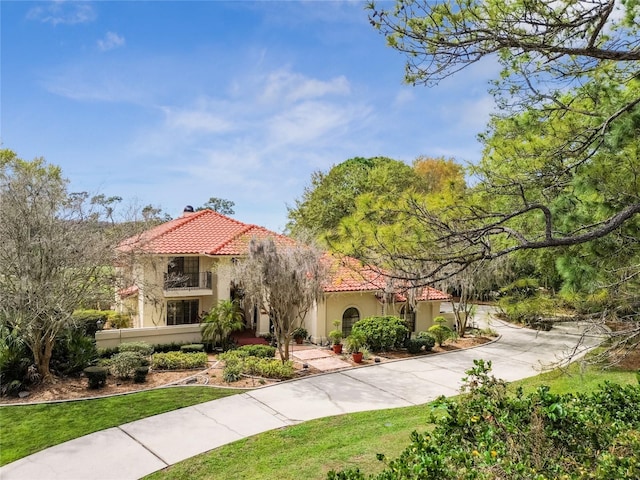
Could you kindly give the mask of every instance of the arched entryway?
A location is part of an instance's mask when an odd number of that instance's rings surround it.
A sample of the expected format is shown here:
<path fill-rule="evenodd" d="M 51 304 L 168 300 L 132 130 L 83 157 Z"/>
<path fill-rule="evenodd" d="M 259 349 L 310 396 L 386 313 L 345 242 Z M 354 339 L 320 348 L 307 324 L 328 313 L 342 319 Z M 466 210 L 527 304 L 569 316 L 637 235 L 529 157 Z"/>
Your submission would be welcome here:
<path fill-rule="evenodd" d="M 358 309 L 354 307 L 349 307 L 351 308 L 346 309 L 342 317 L 342 329 L 343 337 L 350 335 L 353 326 L 356 322 L 360 320 L 360 315 Z"/>

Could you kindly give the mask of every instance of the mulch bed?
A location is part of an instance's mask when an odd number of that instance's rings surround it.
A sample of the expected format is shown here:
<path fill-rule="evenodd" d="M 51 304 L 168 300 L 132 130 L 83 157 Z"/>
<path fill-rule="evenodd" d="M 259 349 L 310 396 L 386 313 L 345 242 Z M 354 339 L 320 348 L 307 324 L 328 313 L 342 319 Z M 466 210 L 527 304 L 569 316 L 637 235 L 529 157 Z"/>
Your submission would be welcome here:
<path fill-rule="evenodd" d="M 31 403 L 81 399 L 133 392 L 169 385 L 179 384 L 184 385 L 206 385 L 227 388 L 244 388 L 251 389 L 279 382 L 276 380 L 247 377 L 232 383 L 225 383 L 222 376 L 222 366 L 215 355 L 209 354 L 209 368 L 200 370 L 174 371 L 150 371 L 146 378 L 146 383 L 135 383 L 131 380 L 121 380 L 109 375 L 106 387 L 96 390 L 87 388 L 88 383 L 85 377 L 56 378 L 55 382 L 50 385 L 37 385 L 30 387 L 26 398 L 10 397 L 0 397 L 0 405 L 22 403 Z M 372 353 L 370 357 L 359 364 L 353 362 L 351 355 L 345 354 L 337 355 L 353 367 L 375 364 L 375 357 L 379 357 L 381 362 L 398 359 L 429 355 L 439 352 L 454 351 L 482 344 L 492 340 L 488 337 L 466 337 L 452 342 L 448 342 L 442 347 L 435 346 L 432 351 L 415 354 L 410 354 L 405 351 L 395 351 L 376 353 Z M 322 373 L 308 364 L 304 369 L 303 363 L 295 361 L 294 366 L 297 372 L 296 378 Z"/>

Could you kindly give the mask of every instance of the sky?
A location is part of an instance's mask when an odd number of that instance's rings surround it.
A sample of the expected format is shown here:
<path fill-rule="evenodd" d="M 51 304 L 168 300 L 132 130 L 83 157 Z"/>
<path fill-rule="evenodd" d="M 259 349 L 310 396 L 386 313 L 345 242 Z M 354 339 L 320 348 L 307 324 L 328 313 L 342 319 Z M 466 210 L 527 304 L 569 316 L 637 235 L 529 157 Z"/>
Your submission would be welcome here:
<path fill-rule="evenodd" d="M 488 80 L 497 74 L 496 64 L 479 63 L 432 88 L 404 84 L 404 57 L 386 45 L 384 38 L 370 25 L 363 1 L 130 1 L 34 2 L 1 0 L 0 5 L 0 142 L 26 160 L 44 156 L 47 162 L 60 166 L 72 190 L 121 197 L 126 205 L 152 205 L 177 218 L 186 205 L 201 206 L 212 196 L 235 201 L 235 219 L 281 232 L 287 224 L 287 207 L 295 205 L 316 170 L 324 171 L 352 157 L 384 156 L 411 163 L 420 155 L 452 157 L 461 163 L 478 161 L 482 147 L 476 135 L 483 131 L 495 104 L 487 92 Z"/>

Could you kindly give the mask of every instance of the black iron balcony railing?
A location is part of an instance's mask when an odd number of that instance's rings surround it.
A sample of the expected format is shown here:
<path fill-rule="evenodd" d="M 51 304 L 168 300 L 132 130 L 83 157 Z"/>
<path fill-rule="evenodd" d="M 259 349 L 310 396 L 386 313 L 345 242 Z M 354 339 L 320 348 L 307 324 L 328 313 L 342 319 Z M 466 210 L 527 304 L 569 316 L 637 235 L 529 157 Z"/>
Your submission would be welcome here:
<path fill-rule="evenodd" d="M 176 273 L 165 273 L 164 278 L 164 290 L 181 290 L 204 289 L 212 289 L 212 272 L 199 272 L 197 273 L 184 273 L 180 274 Z"/>

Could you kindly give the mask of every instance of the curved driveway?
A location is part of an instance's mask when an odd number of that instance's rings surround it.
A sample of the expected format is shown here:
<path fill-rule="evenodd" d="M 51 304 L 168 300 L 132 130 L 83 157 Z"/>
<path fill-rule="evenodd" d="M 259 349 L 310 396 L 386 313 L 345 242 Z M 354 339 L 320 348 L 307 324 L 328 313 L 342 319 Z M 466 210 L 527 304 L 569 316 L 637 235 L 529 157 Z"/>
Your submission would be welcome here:
<path fill-rule="evenodd" d="M 490 326 L 502 336 L 497 341 L 476 348 L 374 365 L 315 376 L 279 384 L 151 417 L 98 432 L 50 448 L 0 468 L 0 479 L 65 479 L 136 479 L 198 454 L 255 434 L 312 419 L 352 412 L 408 406 L 426 403 L 441 395 L 457 395 L 463 377 L 476 359 L 492 360 L 494 376 L 510 381 L 532 376 L 564 359 L 570 353 L 581 354 L 599 342 L 598 337 L 586 337 L 583 344 L 576 349 L 582 326 L 574 324 L 564 324 L 548 332 L 538 332 L 514 327 L 494 320 Z M 486 310 L 477 315 L 481 324 L 489 317 Z"/>

